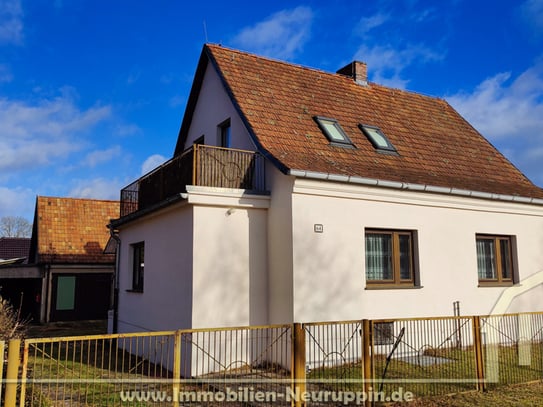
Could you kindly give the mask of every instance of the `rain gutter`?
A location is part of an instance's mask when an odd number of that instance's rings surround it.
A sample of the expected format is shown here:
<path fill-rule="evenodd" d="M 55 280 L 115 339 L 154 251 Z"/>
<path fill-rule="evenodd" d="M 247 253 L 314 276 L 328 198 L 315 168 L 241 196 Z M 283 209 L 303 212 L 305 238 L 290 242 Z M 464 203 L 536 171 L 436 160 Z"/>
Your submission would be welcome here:
<path fill-rule="evenodd" d="M 543 199 L 492 193 L 454 188 L 412 183 L 399 182 L 370 178 L 318 172 L 290 169 L 287 174 L 297 177 L 316 180 L 322 180 L 347 183 L 351 184 L 380 187 L 419 192 L 427 192 L 466 197 L 512 202 L 539 205 L 543 205 Z"/>

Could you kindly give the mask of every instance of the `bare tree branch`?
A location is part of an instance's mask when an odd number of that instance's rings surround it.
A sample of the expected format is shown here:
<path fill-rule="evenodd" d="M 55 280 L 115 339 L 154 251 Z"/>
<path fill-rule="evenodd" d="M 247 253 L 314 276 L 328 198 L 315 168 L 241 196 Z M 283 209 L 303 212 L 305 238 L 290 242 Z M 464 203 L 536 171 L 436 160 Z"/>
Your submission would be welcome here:
<path fill-rule="evenodd" d="M 0 237 L 30 237 L 32 232 L 32 224 L 26 219 L 22 217 L 11 216 L 8 216 L 0 218 Z"/>

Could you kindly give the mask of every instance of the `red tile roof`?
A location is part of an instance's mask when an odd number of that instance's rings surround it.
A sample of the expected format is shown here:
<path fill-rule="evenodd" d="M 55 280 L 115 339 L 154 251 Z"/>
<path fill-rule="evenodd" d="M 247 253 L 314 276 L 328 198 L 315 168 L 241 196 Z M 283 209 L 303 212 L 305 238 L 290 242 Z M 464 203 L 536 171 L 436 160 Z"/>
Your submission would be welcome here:
<path fill-rule="evenodd" d="M 389 88 L 372 83 L 364 86 L 345 76 L 269 59 L 215 45 L 205 45 L 191 94 L 193 100 L 197 95 L 207 63 L 211 61 L 218 71 L 226 88 L 260 150 L 269 156 L 282 171 L 299 170 L 460 189 L 543 199 L 543 190 L 532 183 L 444 100 L 407 91 Z M 314 121 L 314 116 L 323 116 L 337 119 L 356 147 L 351 149 L 331 145 Z M 388 155 L 377 152 L 358 127 L 360 123 L 380 128 L 396 148 L 399 155 Z M 180 132 L 178 147 L 183 145 L 191 118 L 191 99 Z"/>
<path fill-rule="evenodd" d="M 0 237 L 0 260 L 14 259 L 17 258 L 28 257 L 29 253 L 30 243 L 30 238 Z"/>
<path fill-rule="evenodd" d="M 34 233 L 32 240 L 36 239 L 37 263 L 82 263 L 86 264 L 99 263 L 114 263 L 114 256 L 102 254 L 109 238 L 109 232 L 107 225 L 111 219 L 119 217 L 119 202 L 115 201 L 49 197 L 37 197 Z"/>

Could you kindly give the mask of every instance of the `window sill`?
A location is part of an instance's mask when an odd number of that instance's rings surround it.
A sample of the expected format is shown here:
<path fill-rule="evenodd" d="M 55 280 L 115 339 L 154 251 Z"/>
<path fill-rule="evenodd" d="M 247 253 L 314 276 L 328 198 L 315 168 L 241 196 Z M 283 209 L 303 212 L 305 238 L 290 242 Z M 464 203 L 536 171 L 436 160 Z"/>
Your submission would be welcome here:
<path fill-rule="evenodd" d="M 131 293 L 141 293 L 139 294 L 143 293 L 143 289 L 139 290 L 135 289 L 129 289 L 125 290 L 126 292 Z"/>
<path fill-rule="evenodd" d="M 511 282 L 479 282 L 478 285 L 479 288 L 494 287 L 508 287 L 517 286 L 520 284 L 515 284 Z"/>
<path fill-rule="evenodd" d="M 386 285 L 387 284 L 379 285 L 375 285 L 371 284 L 373 285 L 366 285 L 365 290 L 392 290 L 401 289 L 399 290 L 408 289 L 422 289 L 423 287 L 424 286 L 404 285 L 394 285 L 390 284 Z"/>

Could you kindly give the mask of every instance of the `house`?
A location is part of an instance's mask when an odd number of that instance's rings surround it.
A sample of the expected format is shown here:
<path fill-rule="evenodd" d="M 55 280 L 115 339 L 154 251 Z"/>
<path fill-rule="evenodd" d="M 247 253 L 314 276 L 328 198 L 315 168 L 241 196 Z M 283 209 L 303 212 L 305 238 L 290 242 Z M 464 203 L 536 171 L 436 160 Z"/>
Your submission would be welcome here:
<path fill-rule="evenodd" d="M 119 201 L 113 201 L 37 196 L 32 235 L 29 246 L 28 261 L 21 264 L 7 264 L 0 267 L 0 283 L 2 294 L 9 298 L 13 304 L 21 304 L 23 316 L 37 322 L 95 319 L 106 319 L 112 300 L 112 286 L 116 255 L 103 253 L 110 235 L 107 226 L 110 219 L 119 213 Z"/>
<path fill-rule="evenodd" d="M 22 262 L 26 260 L 28 256 L 29 252 L 30 244 L 30 238 L 14 237 L 0 237 L 0 264 L 10 261 L 11 262 Z"/>
<path fill-rule="evenodd" d="M 110 225 L 119 243 L 117 325 L 119 332 L 378 318 L 452 315 L 454 308 L 463 315 L 490 313 L 503 292 L 543 270 L 543 191 L 524 175 L 444 100 L 368 82 L 366 64 L 356 61 L 333 73 L 270 59 L 208 43 L 203 47 L 172 159 L 121 190 L 121 213 Z M 507 312 L 541 310 L 543 289 L 540 284 L 509 303 Z"/>

